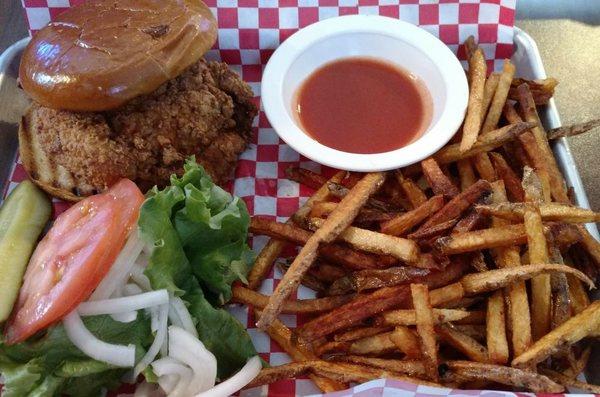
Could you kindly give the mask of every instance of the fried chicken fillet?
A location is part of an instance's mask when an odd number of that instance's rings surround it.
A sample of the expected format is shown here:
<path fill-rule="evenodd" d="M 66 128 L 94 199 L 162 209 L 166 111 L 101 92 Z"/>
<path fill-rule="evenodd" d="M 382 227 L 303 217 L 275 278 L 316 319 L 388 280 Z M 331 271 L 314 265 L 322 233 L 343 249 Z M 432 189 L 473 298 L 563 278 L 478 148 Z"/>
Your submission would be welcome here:
<path fill-rule="evenodd" d="M 150 94 L 137 97 L 115 110 L 100 112 L 77 112 L 58 110 L 44 107 L 34 102 L 21 122 L 21 142 L 30 142 L 20 149 L 24 165 L 34 180 L 41 184 L 43 179 L 35 167 L 40 161 L 28 161 L 28 157 L 43 155 L 50 168 L 63 177 L 77 182 L 71 189 L 71 194 L 60 198 L 73 200 L 103 190 L 122 177 L 133 179 L 144 191 L 155 185 L 160 187 L 168 184 L 170 174 L 181 174 L 185 157 L 194 155 L 216 182 L 222 184 L 232 173 L 238 156 L 246 147 L 251 135 L 252 122 L 257 113 L 250 87 L 223 63 L 211 62 L 201 59 L 175 78 L 168 81 Z"/>

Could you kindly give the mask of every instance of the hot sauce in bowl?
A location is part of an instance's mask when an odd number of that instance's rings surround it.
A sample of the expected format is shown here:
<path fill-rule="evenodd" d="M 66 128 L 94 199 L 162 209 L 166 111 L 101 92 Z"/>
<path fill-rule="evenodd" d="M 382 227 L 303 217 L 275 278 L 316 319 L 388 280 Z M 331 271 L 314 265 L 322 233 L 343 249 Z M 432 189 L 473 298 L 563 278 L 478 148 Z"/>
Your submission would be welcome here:
<path fill-rule="evenodd" d="M 431 123 L 432 103 L 431 96 L 424 84 L 416 76 L 390 63 L 366 57 L 349 57 L 328 63 L 313 72 L 300 86 L 295 95 L 295 107 L 296 117 L 304 132 L 325 146 L 345 152 L 367 154 L 388 152 L 404 147 L 420 137 Z"/>

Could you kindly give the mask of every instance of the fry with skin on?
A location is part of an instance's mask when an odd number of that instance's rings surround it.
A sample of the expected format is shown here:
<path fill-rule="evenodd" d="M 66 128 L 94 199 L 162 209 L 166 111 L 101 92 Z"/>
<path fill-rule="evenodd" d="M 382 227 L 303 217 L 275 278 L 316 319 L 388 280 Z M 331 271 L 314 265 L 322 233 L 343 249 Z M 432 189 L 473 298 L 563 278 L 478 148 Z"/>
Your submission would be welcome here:
<path fill-rule="evenodd" d="M 491 191 L 491 187 L 488 181 L 480 180 L 456 196 L 445 205 L 427 220 L 418 230 L 425 229 L 438 224 L 457 218 L 482 196 Z"/>
<path fill-rule="evenodd" d="M 502 72 L 498 80 L 497 85 L 489 111 L 482 127 L 482 133 L 485 133 L 495 129 L 500 119 L 503 107 L 506 102 L 511 84 L 516 68 L 508 59 L 505 58 Z"/>
<path fill-rule="evenodd" d="M 438 326 L 436 329 L 438 336 L 446 343 L 450 345 L 470 359 L 477 362 L 489 362 L 488 350 L 485 347 L 469 336 L 458 331 L 450 325 L 443 324 Z"/>
<path fill-rule="evenodd" d="M 445 222 L 439 223 L 428 228 L 424 229 L 420 229 L 417 231 L 406 236 L 411 240 L 422 240 L 431 238 L 445 233 L 454 227 L 457 223 L 459 219 L 453 219 Z"/>
<path fill-rule="evenodd" d="M 428 377 L 436 382 L 439 378 L 437 369 L 438 363 L 438 347 L 434 327 L 434 317 L 431 305 L 429 299 L 429 295 L 427 286 L 420 284 L 411 284 L 411 293 L 413 306 L 415 309 L 417 336 L 418 335 L 424 366 Z"/>
<path fill-rule="evenodd" d="M 525 351 L 532 343 L 530 311 L 526 286 L 524 281 L 517 281 L 506 287 L 506 296 L 508 304 L 508 315 L 509 321 L 508 326 L 511 331 L 511 342 L 514 354 L 517 355 Z M 521 266 L 521 261 L 518 248 L 514 246 L 498 248 L 493 251 L 495 255 L 495 260 L 498 268 L 508 268 Z M 507 202 L 506 193 L 503 182 L 496 182 L 493 186 L 492 202 L 497 205 Z M 507 225 L 510 221 L 496 217 L 492 217 L 492 223 L 495 227 Z"/>
<path fill-rule="evenodd" d="M 566 345 L 571 345 L 596 332 L 600 324 L 600 301 L 594 301 L 585 309 L 580 313 L 572 317 L 564 323 L 539 339 L 526 351 L 515 358 L 512 362 L 512 366 L 520 368 L 527 368 L 536 364 L 542 361 Z"/>
<path fill-rule="evenodd" d="M 341 295 L 314 299 L 296 300 L 286 300 L 282 307 L 282 313 L 317 313 L 331 310 L 351 300 L 352 295 Z M 232 301 L 235 302 L 253 306 L 260 309 L 264 308 L 268 302 L 269 296 L 260 293 L 237 284 L 232 287 Z"/>
<path fill-rule="evenodd" d="M 451 374 L 457 375 L 466 380 L 482 380 L 491 381 L 511 386 L 522 388 L 526 388 L 536 393 L 559 393 L 564 391 L 564 387 L 554 382 L 545 376 L 537 374 L 531 371 L 526 371 L 515 368 L 490 364 L 464 361 L 447 361 L 445 365 Z"/>
<path fill-rule="evenodd" d="M 587 132 L 596 128 L 600 127 L 600 119 L 590 120 L 590 121 L 569 126 L 560 127 L 552 129 L 547 132 L 548 139 L 551 140 L 578 135 Z"/>
<path fill-rule="evenodd" d="M 559 203 L 539 203 L 538 208 L 543 221 L 556 221 L 572 223 L 581 223 L 596 222 L 600 221 L 600 213 L 595 212 L 584 208 L 575 207 Z M 521 222 L 523 218 L 528 205 L 524 203 L 508 203 L 504 203 L 489 205 L 475 205 L 475 210 L 486 215 L 491 215 L 517 222 Z"/>
<path fill-rule="evenodd" d="M 371 173 L 364 176 L 340 203 L 320 228 L 314 233 L 301 250 L 275 290 L 263 312 L 263 314 L 257 323 L 258 327 L 264 330 L 271 324 L 279 313 L 286 299 L 298 286 L 302 277 L 316 259 L 318 249 L 321 244 L 331 242 L 350 225 L 360 209 L 383 183 L 385 179 L 385 173 Z"/>
<path fill-rule="evenodd" d="M 524 224 L 508 225 L 454 234 L 438 238 L 434 245 L 435 249 L 442 254 L 449 255 L 477 251 L 485 249 L 524 244 L 527 240 Z"/>
<path fill-rule="evenodd" d="M 321 315 L 309 321 L 296 330 L 298 338 L 306 342 L 312 342 L 342 329 L 346 329 L 352 326 L 360 324 L 363 320 L 393 308 L 410 308 L 410 287 L 406 285 L 400 285 L 391 287 L 384 287 L 367 294 L 360 294 L 351 301 L 330 312 Z M 447 285 L 460 278 L 466 270 L 468 265 L 459 259 L 453 261 L 442 271 L 433 271 L 429 274 L 412 281 L 428 285 L 431 289 Z"/>
<path fill-rule="evenodd" d="M 481 128 L 482 120 L 484 88 L 487 68 L 482 50 L 477 48 L 469 59 L 469 70 L 468 72 L 470 84 L 470 90 L 467 111 L 463 127 L 463 134 L 460 146 L 461 152 L 464 152 L 472 147 L 476 140 Z"/>
<path fill-rule="evenodd" d="M 327 200 L 330 196 L 330 192 L 327 184 L 334 183 L 340 183 L 344 177 L 346 173 L 343 171 L 339 171 L 333 176 L 314 193 L 291 217 L 292 221 L 299 225 L 303 225 L 305 222 L 312 208 L 315 203 Z"/>
<path fill-rule="evenodd" d="M 394 330 L 390 335 L 389 338 L 401 352 L 405 354 L 409 358 L 416 359 L 420 359 L 422 356 L 419 340 L 415 332 L 407 327 L 403 326 L 396 326 Z"/>
<path fill-rule="evenodd" d="M 313 352 L 301 345 L 293 343 L 291 339 L 292 335 L 290 329 L 286 327 L 283 323 L 276 319 L 269 327 L 266 331 L 271 339 L 275 341 L 294 361 L 314 360 L 318 358 Z M 323 392 L 329 392 L 347 389 L 347 385 L 330 379 L 311 374 L 309 376 Z M 260 312 L 256 311 L 254 312 L 260 317 Z"/>
<path fill-rule="evenodd" d="M 497 291 L 488 298 L 487 307 L 487 317 L 486 321 L 487 329 L 487 345 L 489 358 L 490 362 L 498 364 L 507 364 L 509 357 L 509 351 L 506 333 L 506 329 L 504 303 L 504 296 L 501 290 Z"/>
<path fill-rule="evenodd" d="M 384 222 L 393 218 L 393 214 L 387 213 L 371 208 L 362 208 L 354 221 L 357 223 L 366 222 Z M 325 218 L 337 207 L 338 203 L 334 202 L 315 202 L 312 206 L 309 216 L 315 218 Z"/>
<path fill-rule="evenodd" d="M 373 355 L 380 354 L 395 350 L 395 345 L 390 339 L 391 331 L 362 338 L 351 342 L 348 353 L 362 355 Z"/>
<path fill-rule="evenodd" d="M 492 182 L 498 179 L 496 172 L 493 166 L 489 157 L 488 153 L 484 152 L 485 153 L 479 153 L 472 157 L 472 161 L 475 168 L 482 179 Z"/>
<path fill-rule="evenodd" d="M 341 342 L 349 342 L 390 331 L 391 331 L 391 327 L 387 326 L 367 326 L 365 327 L 355 328 L 348 331 L 333 335 L 334 341 Z"/>
<path fill-rule="evenodd" d="M 350 355 L 348 356 L 340 356 L 333 358 L 337 361 L 339 361 L 366 365 L 371 367 L 382 368 L 387 370 L 412 376 L 421 377 L 425 375 L 425 370 L 422 362 L 418 360 L 407 360 L 385 359 Z"/>
<path fill-rule="evenodd" d="M 524 210 L 524 222 L 529 250 L 529 260 L 531 264 L 549 263 L 548 249 L 543 227 L 541 215 L 537 204 L 542 198 L 542 188 L 541 183 L 537 176 L 531 168 L 525 166 L 523 180 L 523 186 L 525 193 L 525 197 L 528 204 Z M 550 274 L 542 274 L 532 279 L 531 284 L 531 301 L 532 335 L 534 340 L 538 339 L 549 331 L 550 327 L 551 309 L 551 295 Z"/>
<path fill-rule="evenodd" d="M 414 209 L 418 207 L 422 204 L 427 201 L 427 197 L 423 191 L 409 178 L 403 176 L 402 172 L 400 170 L 396 170 L 394 174 L 402 190 Z"/>
<path fill-rule="evenodd" d="M 514 78 L 511 84 L 511 88 L 509 92 L 509 99 L 517 101 L 519 100 L 519 95 L 517 89 L 520 85 L 525 84 L 528 86 L 532 93 L 536 105 L 545 105 L 554 94 L 554 90 L 558 82 L 555 78 L 550 78 L 531 80 L 520 78 Z"/>
<path fill-rule="evenodd" d="M 600 267 L 600 244 L 587 230 L 584 225 L 577 225 L 579 230 L 582 238 L 581 244 L 585 247 L 586 251 L 593 259 L 596 265 L 596 266 Z"/>
<path fill-rule="evenodd" d="M 454 184 L 443 172 L 434 158 L 429 158 L 421 161 L 421 166 L 425 177 L 434 194 L 437 195 L 441 195 L 450 198 L 456 196 L 459 192 L 458 188 Z"/>
<path fill-rule="evenodd" d="M 567 277 L 568 287 L 570 298 L 569 297 L 573 314 L 578 314 L 584 310 L 590 303 L 589 297 L 582 284 L 581 281 L 574 276 L 568 274 Z M 568 259 L 566 263 L 569 263 Z"/>
<path fill-rule="evenodd" d="M 354 272 L 335 281 L 331 285 L 328 291 L 330 295 L 342 295 L 354 292 L 361 292 L 378 288 L 410 283 L 414 279 L 428 275 L 430 271 L 426 269 L 422 269 L 413 267 L 392 267 L 387 269 L 379 269 L 365 270 Z"/>
<path fill-rule="evenodd" d="M 360 250 L 378 254 L 387 254 L 406 262 L 416 262 L 419 254 L 419 249 L 417 245 L 414 241 L 359 228 L 353 226 L 349 226 L 338 234 L 338 238 L 350 244 Z M 319 218 L 313 218 L 309 220 L 309 225 L 312 229 L 316 229 L 315 234 L 325 225 L 327 221 Z"/>
<path fill-rule="evenodd" d="M 458 173 L 460 181 L 460 190 L 463 191 L 467 189 L 467 188 L 475 183 L 477 179 L 476 179 L 473 168 L 469 159 L 463 159 L 456 162 L 457 166 Z"/>
<path fill-rule="evenodd" d="M 269 384 L 285 379 L 291 379 L 306 374 L 311 368 L 312 361 L 305 361 L 301 362 L 294 362 L 277 366 L 273 366 L 261 369 L 260 373 L 244 388 L 251 388 Z"/>
<path fill-rule="evenodd" d="M 457 222 L 452 231 L 452 234 L 460 233 L 469 231 L 477 229 L 481 226 L 488 220 L 483 216 L 472 209 L 458 222 Z"/>
<path fill-rule="evenodd" d="M 403 235 L 411 229 L 425 220 L 430 216 L 442 208 L 444 204 L 444 198 L 440 194 L 429 199 L 416 207 L 412 210 L 396 216 L 392 219 L 381 224 L 381 233 L 397 236 Z"/>
<path fill-rule="evenodd" d="M 402 309 L 385 312 L 381 316 L 382 323 L 388 325 L 398 325 L 409 326 L 416 325 L 416 315 L 415 310 Z M 464 319 L 468 317 L 470 313 L 464 310 L 446 309 L 432 309 L 433 318 L 434 324 L 438 324 L 456 321 Z"/>
<path fill-rule="evenodd" d="M 536 125 L 531 131 L 546 163 L 550 181 L 551 194 L 556 201 L 564 203 L 569 203 L 566 186 L 548 141 L 547 136 L 541 125 L 534 100 L 527 84 L 522 84 L 517 89 L 519 96 L 519 102 L 526 121 L 536 123 Z"/>
<path fill-rule="evenodd" d="M 297 182 L 313 189 L 320 189 L 323 185 L 327 183 L 327 178 L 310 170 L 296 167 L 288 167 L 285 171 L 286 177 L 291 180 Z"/>
<path fill-rule="evenodd" d="M 520 179 L 510 167 L 507 163 L 502 155 L 498 153 L 492 152 L 490 155 L 491 160 L 498 176 L 503 182 L 511 201 L 524 202 L 524 192 L 522 188 Z"/>
<path fill-rule="evenodd" d="M 487 335 L 486 325 L 464 324 L 454 324 L 453 329 L 459 332 L 470 337 L 475 340 L 482 343 L 486 341 Z"/>

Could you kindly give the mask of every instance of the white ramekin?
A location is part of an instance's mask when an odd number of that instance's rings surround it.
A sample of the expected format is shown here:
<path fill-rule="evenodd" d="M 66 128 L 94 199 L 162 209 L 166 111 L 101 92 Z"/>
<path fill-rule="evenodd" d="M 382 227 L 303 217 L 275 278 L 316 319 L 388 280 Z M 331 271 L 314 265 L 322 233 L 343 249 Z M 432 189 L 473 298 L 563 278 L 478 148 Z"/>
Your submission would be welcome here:
<path fill-rule="evenodd" d="M 315 161 L 335 168 L 354 171 L 378 171 L 398 168 L 415 163 L 431 155 L 447 143 L 459 128 L 465 115 L 468 99 L 468 83 L 460 62 L 447 46 L 428 32 L 414 25 L 392 18 L 370 15 L 352 15 L 323 20 L 300 30 L 283 42 L 272 55 L 264 70 L 261 86 L 262 103 L 268 119 L 274 129 L 283 140 L 298 152 Z M 338 59 L 358 56 L 376 58 L 400 66 L 421 79 L 427 87 L 432 97 L 433 107 L 431 123 L 422 136 L 405 147 L 384 153 L 362 154 L 344 152 L 322 145 L 304 132 L 293 114 L 294 94 L 304 80 L 315 70 L 324 64 Z M 367 131 L 364 139 L 368 139 Z"/>

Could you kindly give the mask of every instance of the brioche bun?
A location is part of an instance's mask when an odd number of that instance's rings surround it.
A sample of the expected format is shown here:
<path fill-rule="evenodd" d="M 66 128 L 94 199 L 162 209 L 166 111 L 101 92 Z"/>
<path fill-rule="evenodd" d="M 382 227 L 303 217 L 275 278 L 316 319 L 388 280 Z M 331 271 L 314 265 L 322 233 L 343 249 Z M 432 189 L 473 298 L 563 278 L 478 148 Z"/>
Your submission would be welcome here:
<path fill-rule="evenodd" d="M 102 0 L 89 2 L 71 8 L 35 34 L 24 52 L 20 66 L 19 76 L 23 89 L 36 101 L 44 106 L 58 109 L 76 111 L 102 111 L 116 108 L 133 98 L 153 91 L 201 58 L 213 45 L 217 36 L 217 27 L 215 19 L 210 10 L 201 0 Z"/>

